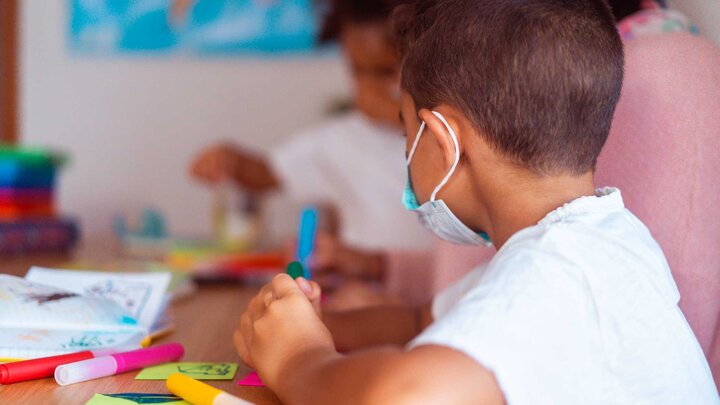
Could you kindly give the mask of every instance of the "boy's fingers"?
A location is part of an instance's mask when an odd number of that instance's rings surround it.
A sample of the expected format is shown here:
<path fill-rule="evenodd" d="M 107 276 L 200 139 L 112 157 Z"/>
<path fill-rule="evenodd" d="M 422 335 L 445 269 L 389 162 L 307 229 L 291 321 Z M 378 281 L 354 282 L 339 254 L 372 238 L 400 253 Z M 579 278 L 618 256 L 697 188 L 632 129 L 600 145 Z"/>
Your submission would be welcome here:
<path fill-rule="evenodd" d="M 241 318 L 239 328 L 240 335 L 236 343 L 238 350 L 242 357 L 243 353 L 249 359 L 249 346 L 251 342 L 253 331 L 252 321 L 248 315 L 244 314 Z"/>
<path fill-rule="evenodd" d="M 250 302 L 248 306 L 246 313 L 253 321 L 262 316 L 266 308 L 269 303 L 266 299 L 269 294 L 272 298 L 272 292 L 273 290 L 271 285 L 265 285 L 261 290 Z"/>
<path fill-rule="evenodd" d="M 322 292 L 320 285 L 316 282 L 314 281 L 310 281 L 306 280 L 310 286 L 311 290 L 310 295 L 308 295 L 308 298 L 313 301 L 315 300 L 319 300 Z"/>
<path fill-rule="evenodd" d="M 264 309 L 265 308 L 267 308 L 273 300 L 274 299 L 273 294 L 274 293 L 270 291 L 266 291 L 268 292 L 265 292 L 263 298 L 262 296 L 263 302 Z"/>
<path fill-rule="evenodd" d="M 310 281 L 302 277 L 300 277 L 295 280 L 298 286 L 308 299 L 314 299 L 320 296 L 321 292 L 321 288 L 319 284 L 313 281 Z"/>
<path fill-rule="evenodd" d="M 299 278 L 295 280 L 301 290 L 305 295 L 312 305 L 316 313 L 320 316 L 321 314 L 321 289 L 319 285 L 313 281 L 309 281 L 303 278 Z"/>
<path fill-rule="evenodd" d="M 275 299 L 280 299 L 294 295 L 305 295 L 293 278 L 287 274 L 281 273 L 274 277 L 271 283 Z"/>
<path fill-rule="evenodd" d="M 249 351 L 242 332 L 241 333 L 240 326 L 235 332 L 233 338 L 237 352 L 241 359 L 245 364 L 249 365 L 250 361 Z"/>
<path fill-rule="evenodd" d="M 313 292 L 313 288 L 311 284 L 305 278 L 301 277 L 300 277 L 295 280 L 302 292 L 309 298 L 310 298 Z"/>

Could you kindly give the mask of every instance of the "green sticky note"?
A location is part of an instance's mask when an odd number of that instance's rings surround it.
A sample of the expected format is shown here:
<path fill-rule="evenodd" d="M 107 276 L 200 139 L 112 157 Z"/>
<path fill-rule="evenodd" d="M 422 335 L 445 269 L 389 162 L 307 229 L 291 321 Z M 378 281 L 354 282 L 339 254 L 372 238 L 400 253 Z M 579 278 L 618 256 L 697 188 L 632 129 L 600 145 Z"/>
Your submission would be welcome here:
<path fill-rule="evenodd" d="M 192 378 L 199 380 L 233 380 L 239 364 L 234 363 L 216 363 L 194 362 L 180 362 L 178 363 L 168 363 L 157 366 L 145 368 L 136 376 L 136 380 L 165 380 L 174 373 L 180 373 Z"/>
<path fill-rule="evenodd" d="M 180 398 L 170 394 L 156 394 L 134 393 L 125 393 L 123 394 L 96 394 L 84 405 L 125 405 L 148 404 L 186 405 L 191 405 L 190 403 L 185 401 Z"/>

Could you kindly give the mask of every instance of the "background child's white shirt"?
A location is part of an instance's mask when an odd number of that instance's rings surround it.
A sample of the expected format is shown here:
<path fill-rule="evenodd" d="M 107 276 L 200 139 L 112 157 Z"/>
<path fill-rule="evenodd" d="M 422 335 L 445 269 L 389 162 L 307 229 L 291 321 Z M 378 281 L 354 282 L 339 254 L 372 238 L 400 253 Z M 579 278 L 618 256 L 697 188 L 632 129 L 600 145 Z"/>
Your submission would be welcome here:
<path fill-rule="evenodd" d="M 408 346 L 438 345 L 452 348 L 466 354 L 493 372 L 510 405 L 537 404 L 719 404 L 720 400 L 704 355 L 678 306 L 679 294 L 662 251 L 643 224 L 625 208 L 618 189 L 599 190 L 599 197 L 583 197 L 552 212 L 537 225 L 518 232 L 501 249 L 487 266 L 477 269 L 439 295 L 433 303 L 435 322 Z"/>
<path fill-rule="evenodd" d="M 339 210 L 341 225 L 341 235 L 344 241 L 354 246 L 372 249 L 423 249 L 431 247 L 431 236 L 418 222 L 415 214 L 404 209 L 401 201 L 407 178 L 407 170 L 405 164 L 405 140 L 400 130 L 371 122 L 359 113 L 353 113 L 332 120 L 319 127 L 308 130 L 293 136 L 289 141 L 273 150 L 271 160 L 274 171 L 279 176 L 286 191 L 295 202 L 306 203 L 328 202 Z"/>

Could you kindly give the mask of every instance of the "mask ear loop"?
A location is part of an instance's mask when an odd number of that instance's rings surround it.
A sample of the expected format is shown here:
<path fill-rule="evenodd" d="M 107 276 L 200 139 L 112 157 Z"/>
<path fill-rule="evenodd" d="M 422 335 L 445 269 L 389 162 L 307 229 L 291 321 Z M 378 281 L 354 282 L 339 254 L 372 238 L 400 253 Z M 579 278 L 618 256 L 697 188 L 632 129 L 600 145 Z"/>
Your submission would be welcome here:
<path fill-rule="evenodd" d="M 426 126 L 426 123 L 423 121 L 416 136 L 415 140 L 406 160 L 406 165 L 408 165 L 409 166 L 414 155 L 420 139 L 423 133 Z"/>
<path fill-rule="evenodd" d="M 456 169 L 459 163 L 459 143 L 457 139 L 456 135 L 454 131 L 443 116 L 439 112 L 433 111 L 432 112 L 437 118 L 441 120 L 449 132 L 454 144 L 455 150 L 455 157 L 454 162 L 451 168 L 448 173 L 438 186 L 436 187 L 431 195 L 430 201 L 436 201 L 437 194 L 446 184 Z"/>

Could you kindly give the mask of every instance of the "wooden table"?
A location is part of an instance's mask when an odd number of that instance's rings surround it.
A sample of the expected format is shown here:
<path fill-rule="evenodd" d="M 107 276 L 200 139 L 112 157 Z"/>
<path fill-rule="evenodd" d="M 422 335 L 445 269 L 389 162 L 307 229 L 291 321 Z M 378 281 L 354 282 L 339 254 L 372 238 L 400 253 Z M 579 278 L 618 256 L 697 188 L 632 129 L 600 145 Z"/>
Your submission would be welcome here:
<path fill-rule="evenodd" d="M 208 381 L 211 385 L 257 404 L 281 404 L 276 396 L 266 388 L 241 387 L 236 384 L 237 380 L 248 373 L 249 369 L 240 363 L 232 342 L 232 334 L 241 313 L 256 291 L 256 287 L 214 284 L 200 286 L 194 294 L 179 301 L 170 307 L 175 320 L 175 332 L 158 342 L 180 341 L 187 349 L 183 361 L 237 362 L 241 365 L 235 378 L 232 382 Z M 83 404 L 96 393 L 168 393 L 164 381 L 134 381 L 137 371 L 63 387 L 57 385 L 53 379 L 47 379 L 0 386 L 0 404 L 43 404 Z M 0 273 L 23 275 L 31 265 L 52 266 L 67 260 L 55 257 L 45 258 L 4 260 L 0 258 Z"/>

